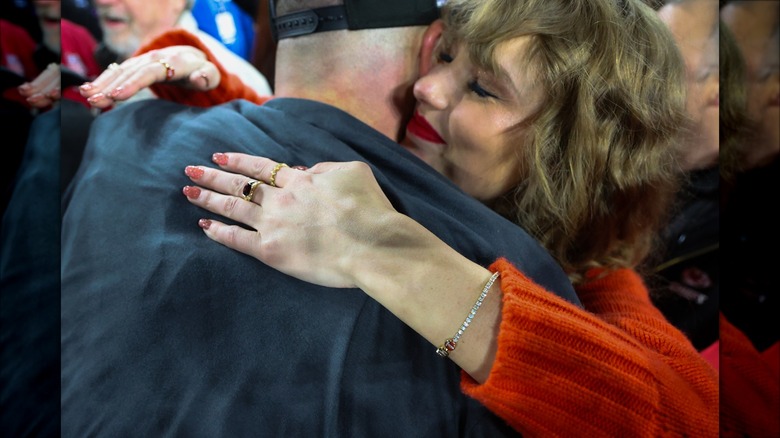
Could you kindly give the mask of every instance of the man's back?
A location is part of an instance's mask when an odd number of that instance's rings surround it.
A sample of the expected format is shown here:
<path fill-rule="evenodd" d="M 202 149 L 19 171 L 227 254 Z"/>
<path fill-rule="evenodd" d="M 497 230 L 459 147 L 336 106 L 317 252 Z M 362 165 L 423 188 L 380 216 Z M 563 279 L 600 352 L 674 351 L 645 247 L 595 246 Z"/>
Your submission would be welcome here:
<path fill-rule="evenodd" d="M 376 177 L 396 208 L 416 219 L 469 258 L 485 265 L 504 255 L 542 284 L 577 302 L 568 281 L 542 248 L 515 226 L 489 211 L 393 142 L 339 110 L 315 102 L 279 98 L 262 107 L 239 101 L 208 110 L 197 110 L 163 102 L 143 102 L 112 111 L 98 119 L 82 167 L 67 195 L 62 237 L 62 436 L 80 436 L 91 430 L 98 435 L 266 436 L 500 436 L 512 434 L 503 422 L 460 392 L 458 367 L 434 354 L 434 347 L 360 291 L 328 289 L 302 283 L 204 238 L 196 223 L 202 213 L 184 199 L 179 190 L 188 182 L 182 171 L 186 164 L 206 164 L 212 153 L 231 151 L 264 155 L 280 161 L 311 166 L 316 162 L 362 160 L 372 164 Z"/>

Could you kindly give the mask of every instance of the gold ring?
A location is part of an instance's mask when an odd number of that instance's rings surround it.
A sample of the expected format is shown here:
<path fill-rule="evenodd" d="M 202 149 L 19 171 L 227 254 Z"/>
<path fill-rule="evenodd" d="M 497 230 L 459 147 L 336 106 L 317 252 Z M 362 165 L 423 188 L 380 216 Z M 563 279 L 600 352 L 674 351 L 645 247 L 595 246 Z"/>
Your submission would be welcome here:
<path fill-rule="evenodd" d="M 166 60 L 162 59 L 156 61 L 161 64 L 166 70 L 166 76 L 165 81 L 170 81 L 173 77 L 175 73 L 175 71 Z"/>
<path fill-rule="evenodd" d="M 109 64 L 107 68 L 107 69 L 112 70 L 119 70 L 121 69 L 120 65 L 115 62 L 114 62 L 110 64 Z"/>
<path fill-rule="evenodd" d="M 278 187 L 276 184 L 276 177 L 277 173 L 280 169 L 284 167 L 288 167 L 288 165 L 284 163 L 278 163 L 273 169 L 271 173 L 270 181 L 269 185 L 273 187 Z"/>
<path fill-rule="evenodd" d="M 255 190 L 259 185 L 263 184 L 263 181 L 251 180 L 243 187 L 242 194 L 242 199 L 246 200 L 251 202 Z"/>

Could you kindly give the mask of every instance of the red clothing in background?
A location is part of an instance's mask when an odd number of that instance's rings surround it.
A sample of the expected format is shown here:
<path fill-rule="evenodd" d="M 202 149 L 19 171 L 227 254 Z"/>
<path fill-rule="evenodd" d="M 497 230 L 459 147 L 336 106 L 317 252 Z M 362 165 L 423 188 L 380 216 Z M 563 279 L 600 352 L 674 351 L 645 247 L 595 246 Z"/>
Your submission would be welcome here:
<path fill-rule="evenodd" d="M 28 81 L 34 79 L 40 72 L 36 66 L 33 57 L 37 44 L 29 35 L 24 28 L 18 26 L 0 18 L 0 66 L 1 66 L 22 77 Z M 30 107 L 25 98 L 20 95 L 15 86 L 4 90 L 0 90 L 2 97 L 9 100 L 16 101 L 27 107 Z"/>
<path fill-rule="evenodd" d="M 78 74 L 88 79 L 93 79 L 98 76 L 101 70 L 94 57 L 94 53 L 97 43 L 87 29 L 65 19 L 61 19 L 61 64 Z M 90 106 L 87 101 L 79 92 L 77 86 L 73 86 L 62 90 L 62 97 L 79 102 L 90 108 Z"/>
<path fill-rule="evenodd" d="M 758 351 L 748 337 L 726 319 L 722 312 L 720 316 L 721 352 L 720 368 L 721 378 L 721 422 L 720 429 L 722 437 L 780 437 L 780 379 L 780 343 L 777 342 L 763 352 Z"/>

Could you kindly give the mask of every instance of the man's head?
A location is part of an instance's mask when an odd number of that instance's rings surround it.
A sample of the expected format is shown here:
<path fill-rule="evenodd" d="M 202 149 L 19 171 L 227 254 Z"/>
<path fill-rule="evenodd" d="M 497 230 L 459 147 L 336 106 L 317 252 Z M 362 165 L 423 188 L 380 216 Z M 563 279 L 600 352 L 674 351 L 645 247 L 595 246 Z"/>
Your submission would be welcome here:
<path fill-rule="evenodd" d="M 274 5 L 275 13 L 272 17 L 272 24 L 279 39 L 275 72 L 275 96 L 307 98 L 333 105 L 353 115 L 393 139 L 400 138 L 403 126 L 412 113 L 414 102 L 411 89 L 419 73 L 418 64 L 421 45 L 427 26 L 439 15 L 435 0 L 396 0 L 392 2 L 381 0 L 277 0 Z M 323 11 L 318 8 L 337 7 Z"/>
<path fill-rule="evenodd" d="M 104 37 L 103 40 L 108 47 L 119 55 L 121 59 L 126 59 L 131 55 L 142 45 L 157 35 L 174 27 L 183 12 L 191 7 L 194 0 L 157 0 L 153 1 L 145 0 L 94 0 Z"/>

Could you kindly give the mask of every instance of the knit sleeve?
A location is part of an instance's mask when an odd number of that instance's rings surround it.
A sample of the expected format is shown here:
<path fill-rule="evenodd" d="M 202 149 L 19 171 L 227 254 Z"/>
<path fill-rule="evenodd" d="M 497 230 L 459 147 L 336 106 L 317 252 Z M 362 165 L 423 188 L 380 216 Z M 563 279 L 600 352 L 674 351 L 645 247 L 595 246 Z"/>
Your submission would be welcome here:
<path fill-rule="evenodd" d="M 150 87 L 159 98 L 193 106 L 206 107 L 218 105 L 236 99 L 244 99 L 257 104 L 262 104 L 269 100 L 270 96 L 260 96 L 252 89 L 244 84 L 239 77 L 229 72 L 221 65 L 213 54 L 199 38 L 193 34 L 182 29 L 173 29 L 162 34 L 147 44 L 141 47 L 134 55 L 135 56 L 165 47 L 177 45 L 188 45 L 196 48 L 204 52 L 210 62 L 214 63 L 220 72 L 221 78 L 219 85 L 214 89 L 207 91 L 202 91 L 190 89 L 180 86 L 162 83 L 156 83 Z"/>
<path fill-rule="evenodd" d="M 780 381 L 778 377 L 778 361 L 780 361 L 780 344 L 776 343 L 763 352 L 757 351 L 748 337 L 726 319 L 721 312 L 720 317 L 720 330 L 721 358 L 720 362 L 722 395 L 721 396 L 721 409 L 720 436 L 728 438 L 737 437 L 780 436 L 780 419 L 777 414 L 780 410 Z"/>
<path fill-rule="evenodd" d="M 462 389 L 508 422 L 513 428 L 529 436 L 718 436 L 718 373 L 704 361 L 682 333 L 669 324 L 652 304 L 642 280 L 634 271 L 626 269 L 593 278 L 577 291 L 586 310 L 581 309 L 542 288 L 520 272 L 506 260 L 500 259 L 491 266 L 491 270 L 501 272 L 502 316 L 498 338 L 498 351 L 488 379 L 481 386 L 463 372 Z"/>

